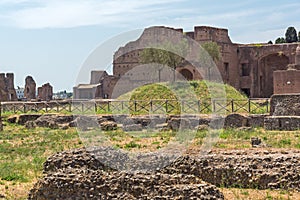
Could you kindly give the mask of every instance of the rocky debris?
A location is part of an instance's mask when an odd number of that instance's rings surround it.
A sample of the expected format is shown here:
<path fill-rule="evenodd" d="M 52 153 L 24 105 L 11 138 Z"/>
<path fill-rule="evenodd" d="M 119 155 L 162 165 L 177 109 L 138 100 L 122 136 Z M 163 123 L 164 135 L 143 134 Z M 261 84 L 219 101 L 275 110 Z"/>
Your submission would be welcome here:
<path fill-rule="evenodd" d="M 27 121 L 25 124 L 25 128 L 30 129 L 32 129 L 36 127 L 36 123 L 33 121 Z"/>
<path fill-rule="evenodd" d="M 248 120 L 251 118 L 238 114 L 230 114 L 228 115 L 227 115 L 225 119 L 224 126 L 226 128 L 232 128 L 243 127 L 248 126 Z"/>
<path fill-rule="evenodd" d="M 198 130 L 199 127 L 208 127 L 212 129 L 229 128 L 238 128 L 245 129 L 253 127 L 264 127 L 268 130 L 295 130 L 300 129 L 300 116 L 278 116 L 256 115 L 252 115 L 246 116 L 238 114 L 231 114 L 225 117 L 220 116 L 198 115 L 193 116 L 179 115 L 161 116 L 163 115 L 145 116 L 134 116 L 134 117 L 127 115 L 72 115 L 50 114 L 23 114 L 19 116 L 14 115 L 6 119 L 10 123 L 16 123 L 23 125 L 28 121 L 36 121 L 37 126 L 46 127 L 52 127 L 57 128 L 57 124 L 60 127 L 64 126 L 68 123 L 68 127 L 77 127 L 81 130 L 84 131 L 96 128 L 109 131 L 117 129 L 116 124 L 124 128 L 125 131 L 140 131 L 144 129 L 169 130 L 175 131 L 182 130 Z"/>
<path fill-rule="evenodd" d="M 7 122 L 10 123 L 17 123 L 18 117 L 17 115 L 11 115 L 13 116 L 9 116 L 7 119 Z"/>
<path fill-rule="evenodd" d="M 232 187 L 262 189 L 292 189 L 300 191 L 300 150 L 289 150 L 269 149 L 225 150 L 220 151 L 214 150 L 205 155 L 199 155 L 199 151 L 189 152 L 189 155 L 181 156 L 176 159 L 171 163 L 163 168 L 159 168 L 151 172 L 137 172 L 116 171 L 109 167 L 111 163 L 97 154 L 106 155 L 106 159 L 110 159 L 114 162 L 118 160 L 121 163 L 128 158 L 126 154 L 119 154 L 114 158 L 110 157 L 112 149 L 90 150 L 80 149 L 59 153 L 50 157 L 46 162 L 44 166 L 44 170 L 45 176 L 34 186 L 29 195 L 29 199 L 77 199 L 84 199 L 88 197 L 95 199 L 105 198 L 110 199 L 116 198 L 137 199 L 223 199 L 223 195 L 211 184 L 221 187 Z M 145 161 L 140 159 L 136 159 L 129 162 L 134 162 L 138 165 Z"/>
<path fill-rule="evenodd" d="M 214 186 L 203 181 L 194 175 L 180 174 L 170 174 L 162 173 L 158 171 L 153 173 L 130 173 L 123 171 L 115 171 L 105 167 L 100 161 L 83 149 L 66 152 L 62 152 L 50 157 L 46 162 L 44 166 L 44 170 L 45 176 L 35 184 L 34 188 L 30 191 L 28 199 L 212 199 L 219 200 L 224 199 L 223 194 Z"/>
<path fill-rule="evenodd" d="M 109 131 L 116 130 L 117 128 L 117 124 L 116 122 L 108 121 L 102 121 L 104 122 L 100 123 L 100 126 L 101 130 L 105 131 Z"/>
<path fill-rule="evenodd" d="M 17 122 L 19 125 L 25 125 L 26 122 L 30 121 L 34 121 L 43 115 L 41 114 L 22 114 L 20 115 L 19 116 Z"/>
<path fill-rule="evenodd" d="M 99 124 L 97 116 L 89 116 L 81 115 L 83 116 L 78 116 L 75 120 L 76 125 L 78 129 L 82 131 L 86 131 L 90 129 L 91 128 L 98 128 L 99 126 Z M 102 121 L 102 118 L 98 119 Z"/>
<path fill-rule="evenodd" d="M 268 149 L 262 150 L 249 149 L 247 150 L 227 150 L 220 152 L 213 151 L 206 155 L 193 158 L 187 156 L 179 159 L 171 165 L 162 170 L 163 173 L 169 173 L 167 174 L 177 173 L 192 174 L 199 177 L 203 180 L 216 186 L 261 189 L 294 189 L 300 192 L 300 151 L 296 150 L 285 151 Z"/>
<path fill-rule="evenodd" d="M 198 125 L 196 128 L 197 132 L 198 131 L 208 130 L 209 128 L 209 126 L 204 124 L 202 125 Z"/>
<path fill-rule="evenodd" d="M 123 126 L 123 130 L 127 132 L 136 131 L 142 131 L 143 129 L 142 125 L 140 124 L 131 124 Z"/>
<path fill-rule="evenodd" d="M 256 137 L 252 137 L 251 139 L 251 143 L 252 147 L 258 147 L 262 144 L 262 140 L 260 138 Z"/>
<path fill-rule="evenodd" d="M 190 119 L 184 118 L 171 118 L 168 122 L 168 126 L 171 130 L 176 131 L 180 130 L 191 129 L 193 128 L 191 123 Z"/>

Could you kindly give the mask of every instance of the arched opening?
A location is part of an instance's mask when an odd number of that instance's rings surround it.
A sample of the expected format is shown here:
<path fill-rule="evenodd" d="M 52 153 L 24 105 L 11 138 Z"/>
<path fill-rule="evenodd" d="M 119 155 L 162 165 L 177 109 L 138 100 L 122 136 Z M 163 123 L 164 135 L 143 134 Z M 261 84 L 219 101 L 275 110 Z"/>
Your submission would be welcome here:
<path fill-rule="evenodd" d="M 193 80 L 193 74 L 190 70 L 186 69 L 182 69 L 181 71 L 180 69 L 180 74 L 187 80 L 189 80 L 187 81 Z"/>
<path fill-rule="evenodd" d="M 259 89 L 259 96 L 261 97 L 268 98 L 272 95 L 274 90 L 273 87 L 273 72 L 279 70 L 286 70 L 288 63 L 289 65 L 289 61 L 288 57 L 280 53 L 274 53 L 276 54 L 271 54 L 262 58 L 259 63 L 258 79 L 259 83 L 258 85 Z"/>

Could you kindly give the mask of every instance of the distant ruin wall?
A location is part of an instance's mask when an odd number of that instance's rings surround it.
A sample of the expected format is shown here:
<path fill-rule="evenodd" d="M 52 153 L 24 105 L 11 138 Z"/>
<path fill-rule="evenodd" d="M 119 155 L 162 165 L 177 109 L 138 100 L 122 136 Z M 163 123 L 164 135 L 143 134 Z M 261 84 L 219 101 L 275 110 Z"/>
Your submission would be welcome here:
<path fill-rule="evenodd" d="M 45 84 L 38 88 L 38 95 L 39 99 L 43 100 L 48 101 L 52 100 L 53 94 L 53 87 L 48 83 Z"/>
<path fill-rule="evenodd" d="M 29 100 L 31 99 L 35 99 L 36 97 L 36 84 L 34 80 L 31 76 L 27 76 L 25 80 L 25 86 L 24 97 L 28 99 Z"/>
<path fill-rule="evenodd" d="M 16 92 L 14 88 L 14 74 L 12 73 L 6 73 L 8 74 L 1 73 L 0 76 L 0 101 L 13 101 L 17 100 L 17 97 Z"/>

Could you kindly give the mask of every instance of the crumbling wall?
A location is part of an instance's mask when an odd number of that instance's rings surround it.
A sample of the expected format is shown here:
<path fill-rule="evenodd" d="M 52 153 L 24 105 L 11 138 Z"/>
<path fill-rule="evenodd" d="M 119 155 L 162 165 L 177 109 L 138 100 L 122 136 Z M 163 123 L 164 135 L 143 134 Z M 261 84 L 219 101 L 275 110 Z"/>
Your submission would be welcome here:
<path fill-rule="evenodd" d="M 25 84 L 24 97 L 28 99 L 28 100 L 35 99 L 36 99 L 36 84 L 34 80 L 31 76 L 27 76 L 25 80 Z"/>
<path fill-rule="evenodd" d="M 12 73 L 6 73 L 8 74 L 1 73 L 0 76 L 0 101 L 16 101 L 17 99 L 17 95 L 14 86 L 14 74 Z"/>
<path fill-rule="evenodd" d="M 53 94 L 53 87 L 49 84 L 51 83 L 47 83 L 45 84 L 40 87 L 38 87 L 38 98 L 45 101 L 49 101 L 52 100 Z"/>

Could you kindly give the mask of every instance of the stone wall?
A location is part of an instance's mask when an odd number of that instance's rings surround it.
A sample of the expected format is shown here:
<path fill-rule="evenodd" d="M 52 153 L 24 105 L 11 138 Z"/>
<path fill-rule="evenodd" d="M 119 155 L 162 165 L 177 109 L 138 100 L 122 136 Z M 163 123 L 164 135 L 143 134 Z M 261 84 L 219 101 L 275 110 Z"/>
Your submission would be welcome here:
<path fill-rule="evenodd" d="M 92 154 L 82 149 L 67 152 L 63 152 L 50 157 L 46 162 L 44 166 L 44 178 L 38 181 L 30 192 L 28 199 L 79 199 L 77 200 L 86 199 L 212 199 L 219 200 L 224 199 L 223 194 L 214 186 L 205 182 L 193 175 L 185 175 L 177 173 L 168 174 L 159 172 L 147 173 L 132 173 L 115 171 L 106 167 L 98 160 L 94 158 Z"/>
<path fill-rule="evenodd" d="M 40 87 L 38 87 L 38 98 L 41 100 L 48 101 L 52 100 L 53 94 L 53 87 L 48 83 L 45 84 Z"/>
<path fill-rule="evenodd" d="M 195 152 L 190 152 L 189 155 L 182 156 L 166 167 L 155 171 L 142 173 L 140 172 L 132 173 L 116 171 L 104 165 L 99 159 L 95 159 L 94 155 L 94 151 L 87 151 L 83 149 L 71 150 L 73 151 L 62 152 L 52 156 L 45 162 L 44 169 L 44 177 L 37 182 L 30 192 L 29 199 L 107 199 L 115 198 L 122 199 L 224 199 L 223 195 L 213 184 L 220 187 L 231 187 L 261 189 L 279 189 L 300 191 L 300 152 L 295 150 L 285 151 L 278 151 L 270 149 L 262 150 L 231 150 L 213 151 L 205 155 L 200 156 Z M 122 156 L 118 159 L 122 160 Z"/>
<path fill-rule="evenodd" d="M 13 101 L 17 100 L 17 95 L 14 86 L 14 74 L 12 73 L 6 73 L 8 74 L 1 73 L 0 76 L 0 101 Z"/>
<path fill-rule="evenodd" d="M 36 99 L 36 84 L 34 80 L 31 76 L 27 76 L 25 80 L 25 83 L 24 96 L 27 100 Z"/>
<path fill-rule="evenodd" d="M 284 94 L 280 95 L 274 95 L 271 97 L 270 104 L 270 115 L 275 116 L 300 116 L 300 94 Z"/>

